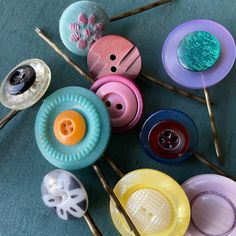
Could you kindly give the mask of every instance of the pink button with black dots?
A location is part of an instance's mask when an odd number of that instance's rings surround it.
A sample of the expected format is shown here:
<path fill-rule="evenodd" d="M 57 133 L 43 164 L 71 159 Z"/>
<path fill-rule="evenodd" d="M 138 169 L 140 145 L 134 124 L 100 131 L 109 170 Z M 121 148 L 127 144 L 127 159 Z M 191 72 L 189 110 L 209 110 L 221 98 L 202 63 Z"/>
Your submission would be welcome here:
<path fill-rule="evenodd" d="M 103 37 L 94 43 L 92 47 L 90 48 L 87 59 L 87 63 L 90 74 L 95 78 L 100 78 L 111 74 L 124 76 L 130 79 L 135 79 L 139 74 L 141 70 L 141 65 L 142 63 L 140 53 L 137 47 L 131 42 L 127 39 L 121 36 L 117 35 L 109 35 Z"/>
<path fill-rule="evenodd" d="M 142 96 L 137 86 L 133 82 L 126 78 L 118 75 L 110 75 L 101 78 L 95 81 L 91 88 L 91 90 L 97 94 L 103 101 L 107 107 L 110 114 L 111 122 L 114 132 L 124 132 L 132 128 L 137 124 L 141 117 L 143 110 L 143 101 Z"/>

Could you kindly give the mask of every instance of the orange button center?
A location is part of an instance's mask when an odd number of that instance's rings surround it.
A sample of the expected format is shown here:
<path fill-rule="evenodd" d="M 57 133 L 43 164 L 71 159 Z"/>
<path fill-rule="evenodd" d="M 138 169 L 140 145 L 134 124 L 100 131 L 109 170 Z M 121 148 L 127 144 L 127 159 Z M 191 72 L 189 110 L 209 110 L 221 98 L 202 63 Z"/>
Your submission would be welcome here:
<path fill-rule="evenodd" d="M 82 140 L 86 132 L 86 124 L 84 119 L 82 115 L 78 112 L 71 110 L 66 110 L 59 114 L 56 118 L 54 122 L 54 133 L 58 141 L 63 144 L 68 146 L 77 144 L 78 143 Z"/>

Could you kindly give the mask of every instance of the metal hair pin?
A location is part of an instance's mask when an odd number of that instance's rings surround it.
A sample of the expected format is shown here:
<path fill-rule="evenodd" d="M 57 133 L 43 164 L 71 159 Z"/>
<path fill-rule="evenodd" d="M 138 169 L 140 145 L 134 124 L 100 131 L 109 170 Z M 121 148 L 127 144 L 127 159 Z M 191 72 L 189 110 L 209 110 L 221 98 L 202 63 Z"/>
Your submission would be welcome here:
<path fill-rule="evenodd" d="M 58 47 L 45 33 L 43 30 L 37 27 L 38 28 L 35 28 L 36 33 L 46 42 L 47 42 L 52 49 L 53 49 L 70 65 L 82 76 L 91 82 L 93 82 L 95 79 L 82 70 L 79 65 L 75 62 Z M 143 73 L 141 73 L 141 76 L 150 81 L 168 90 L 179 94 L 180 95 L 193 99 L 201 103 L 206 104 L 206 100 L 203 97 L 195 95 L 177 87 L 169 84 L 157 79 Z"/>

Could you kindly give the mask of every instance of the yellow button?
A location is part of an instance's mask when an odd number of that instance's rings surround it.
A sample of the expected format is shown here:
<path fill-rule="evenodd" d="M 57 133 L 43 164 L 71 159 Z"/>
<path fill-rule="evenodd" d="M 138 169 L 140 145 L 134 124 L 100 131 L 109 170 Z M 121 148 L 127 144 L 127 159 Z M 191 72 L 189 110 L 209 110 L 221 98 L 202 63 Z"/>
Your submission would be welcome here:
<path fill-rule="evenodd" d="M 58 141 L 63 144 L 68 146 L 77 144 L 78 143 L 82 140 L 86 132 L 86 124 L 84 119 L 82 115 L 78 112 L 71 110 L 66 110 L 59 114 L 56 118 L 54 122 L 54 133 Z"/>
<path fill-rule="evenodd" d="M 190 220 L 190 206 L 187 197 L 179 184 L 169 176 L 159 171 L 150 169 L 141 169 L 129 173 L 122 178 L 117 184 L 113 190 L 132 221 L 142 236 L 183 236 L 187 230 Z M 113 201 L 111 199 L 110 204 L 110 210 L 112 219 L 119 232 L 124 236 L 133 236 L 134 234 L 130 230 L 122 214 L 117 210 Z"/>

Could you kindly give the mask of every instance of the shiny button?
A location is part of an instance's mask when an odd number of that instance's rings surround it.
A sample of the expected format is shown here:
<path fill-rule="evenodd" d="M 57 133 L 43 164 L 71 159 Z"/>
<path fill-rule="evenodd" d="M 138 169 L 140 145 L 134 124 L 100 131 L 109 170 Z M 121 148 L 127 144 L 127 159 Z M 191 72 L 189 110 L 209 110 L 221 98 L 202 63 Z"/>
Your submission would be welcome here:
<path fill-rule="evenodd" d="M 175 163 L 189 158 L 192 154 L 191 150 L 194 150 L 198 142 L 198 130 L 195 124 L 191 118 L 183 112 L 173 109 L 167 109 L 165 110 L 161 110 L 154 113 L 145 121 L 142 128 L 140 132 L 140 138 L 141 144 L 145 152 L 152 158 L 157 161 L 168 163 Z"/>
<path fill-rule="evenodd" d="M 58 115 L 54 122 L 54 133 L 59 142 L 60 142 L 65 145 L 74 145 L 80 142 L 83 138 L 86 132 L 86 124 L 84 119 L 81 114 L 75 111 L 71 110 L 67 110 L 65 111 L 64 111 Z"/>
<path fill-rule="evenodd" d="M 162 59 L 164 67 L 167 73 L 175 82 L 184 87 L 191 89 L 200 89 L 212 86 L 218 83 L 226 77 L 234 64 L 236 56 L 235 43 L 234 39 L 230 32 L 222 25 L 214 21 L 202 19 L 192 20 L 184 23 L 176 27 L 168 36 L 163 46 L 162 53 Z"/>
<path fill-rule="evenodd" d="M 189 34 L 182 39 L 178 46 L 177 51 L 177 56 L 179 61 L 182 66 L 188 70 L 193 71 L 199 72 L 204 71 L 212 67 L 217 61 L 220 55 L 220 44 L 217 38 L 212 34 L 208 32 L 202 31 L 196 31 Z"/>
<path fill-rule="evenodd" d="M 3 105 L 8 108 L 16 110 L 22 110 L 27 108 L 33 105 L 40 100 L 47 90 L 49 86 L 51 79 L 51 73 L 50 69 L 47 64 L 43 61 L 39 59 L 30 59 L 24 61 L 19 64 L 9 72 L 2 82 L 0 88 L 0 100 Z"/>
<path fill-rule="evenodd" d="M 142 115 L 143 105 L 142 97 L 139 90 L 135 84 L 131 81 L 123 77 L 115 75 L 110 75 L 112 76 L 108 76 L 98 79 L 91 88 L 92 92 L 93 91 L 102 99 L 106 106 L 109 112 L 112 126 L 115 132 L 120 132 L 125 131 L 131 128 L 136 125 Z"/>
<path fill-rule="evenodd" d="M 115 187 L 114 191 L 117 197 L 142 236 L 151 236 L 155 235 L 162 236 L 183 236 L 187 229 L 190 219 L 190 208 L 188 200 L 184 192 L 177 182 L 167 175 L 158 171 L 150 169 L 139 169 L 131 172 L 122 177 Z M 133 235 L 123 217 L 116 208 L 112 199 L 110 202 L 110 211 L 113 222 L 121 235 L 128 236 Z"/>
<path fill-rule="evenodd" d="M 213 174 L 204 174 L 202 175 L 194 176 L 182 184 L 182 186 L 190 202 L 191 206 L 191 221 L 186 235 L 196 235 L 203 236 L 208 235 L 217 236 L 222 235 L 232 236 L 236 235 L 236 183 L 230 179 L 219 175 Z"/>
<path fill-rule="evenodd" d="M 121 36 L 117 35 L 109 35 L 103 37 L 93 44 L 93 45 L 89 51 L 88 55 L 87 60 L 89 71 L 94 78 L 100 78 L 112 74 L 116 75 L 120 75 L 131 79 L 135 79 L 140 72 L 142 63 L 140 54 L 138 48 L 131 42 L 127 39 Z"/>
<path fill-rule="evenodd" d="M 51 210 L 55 212 L 58 217 L 64 220 L 70 220 L 77 219 L 83 217 L 87 210 L 88 206 L 88 198 L 87 193 L 83 185 L 74 175 L 69 172 L 62 170 L 57 169 L 47 174 L 44 178 L 42 182 L 41 187 L 42 198 L 46 206 L 50 208 Z"/>
<path fill-rule="evenodd" d="M 152 149 L 158 155 L 164 158 L 175 158 L 179 156 L 181 156 L 188 150 L 189 146 L 189 136 L 186 129 L 179 123 L 172 120 L 166 120 L 158 123 L 151 131 L 149 135 L 149 142 Z"/>
<path fill-rule="evenodd" d="M 12 72 L 7 79 L 5 88 L 8 93 L 12 95 L 22 94 L 23 93 L 29 89 L 34 83 L 36 78 L 36 74 L 34 70 L 31 66 L 27 65 L 19 67 Z"/>

